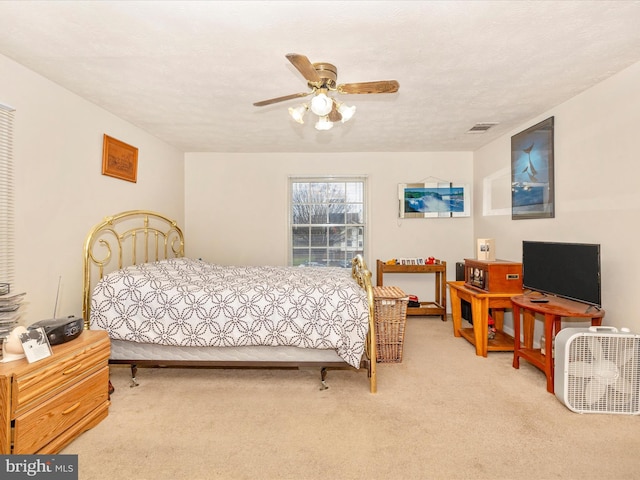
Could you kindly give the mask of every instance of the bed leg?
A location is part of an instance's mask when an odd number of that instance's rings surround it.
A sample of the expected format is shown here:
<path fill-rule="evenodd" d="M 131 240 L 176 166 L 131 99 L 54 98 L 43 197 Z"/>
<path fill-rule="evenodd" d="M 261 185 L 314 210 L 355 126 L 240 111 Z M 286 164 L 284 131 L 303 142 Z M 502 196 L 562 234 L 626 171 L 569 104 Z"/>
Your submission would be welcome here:
<path fill-rule="evenodd" d="M 138 386 L 139 384 L 137 381 L 136 377 L 137 373 L 137 365 L 135 364 L 131 364 L 131 381 L 130 388 L 132 388 Z"/>
<path fill-rule="evenodd" d="M 326 381 L 327 372 L 328 372 L 326 367 L 322 367 L 321 370 L 321 385 L 320 390 L 325 390 L 329 388 L 327 385 L 325 379 Z"/>

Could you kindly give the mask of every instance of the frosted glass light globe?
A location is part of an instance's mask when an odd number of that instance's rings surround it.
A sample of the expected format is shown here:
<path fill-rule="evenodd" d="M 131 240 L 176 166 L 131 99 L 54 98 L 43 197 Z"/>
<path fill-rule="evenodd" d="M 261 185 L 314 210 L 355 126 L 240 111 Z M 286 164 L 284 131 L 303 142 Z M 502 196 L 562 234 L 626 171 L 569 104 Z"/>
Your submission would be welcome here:
<path fill-rule="evenodd" d="M 306 104 L 302 104 L 295 107 L 291 107 L 288 109 L 289 113 L 293 119 L 297 122 L 301 124 L 304 124 L 304 115 L 308 109 L 308 107 Z"/>
<path fill-rule="evenodd" d="M 315 124 L 315 128 L 318 130 L 324 131 L 329 130 L 333 127 L 333 122 L 329 121 L 328 117 L 327 116 L 323 116 L 319 118 L 317 123 Z"/>
<path fill-rule="evenodd" d="M 333 105 L 333 100 L 323 93 L 319 93 L 312 99 L 311 104 L 311 109 L 313 113 L 321 117 L 327 115 L 331 112 Z"/>
<path fill-rule="evenodd" d="M 355 113 L 356 109 L 356 106 L 348 107 L 344 104 L 341 104 L 338 110 L 342 117 L 341 121 L 344 123 L 351 119 Z"/>

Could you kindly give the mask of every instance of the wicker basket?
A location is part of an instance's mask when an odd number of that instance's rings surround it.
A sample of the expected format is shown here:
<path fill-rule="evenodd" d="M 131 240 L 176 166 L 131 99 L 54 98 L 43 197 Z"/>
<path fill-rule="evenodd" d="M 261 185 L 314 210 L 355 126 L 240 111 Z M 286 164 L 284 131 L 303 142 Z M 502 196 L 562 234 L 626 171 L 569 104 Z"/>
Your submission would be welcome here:
<path fill-rule="evenodd" d="M 377 354 L 377 362 L 382 363 L 398 363 L 402 362 L 404 339 L 404 332 L 406 321 L 406 316 L 408 299 L 404 292 L 397 287 L 390 286 L 388 287 L 381 286 L 377 287 L 373 287 L 374 297 L 374 311 Z"/>

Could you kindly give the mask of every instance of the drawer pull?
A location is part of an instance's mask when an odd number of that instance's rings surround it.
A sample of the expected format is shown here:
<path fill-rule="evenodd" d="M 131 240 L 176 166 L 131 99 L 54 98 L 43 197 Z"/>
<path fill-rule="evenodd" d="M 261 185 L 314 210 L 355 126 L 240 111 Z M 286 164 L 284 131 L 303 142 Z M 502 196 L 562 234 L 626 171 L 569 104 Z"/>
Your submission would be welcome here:
<path fill-rule="evenodd" d="M 76 410 L 81 404 L 81 402 L 77 402 L 77 403 L 67 409 L 62 412 L 62 415 L 66 415 Z"/>
<path fill-rule="evenodd" d="M 75 372 L 82 367 L 82 364 L 80 363 L 62 372 L 63 375 L 67 375 Z"/>

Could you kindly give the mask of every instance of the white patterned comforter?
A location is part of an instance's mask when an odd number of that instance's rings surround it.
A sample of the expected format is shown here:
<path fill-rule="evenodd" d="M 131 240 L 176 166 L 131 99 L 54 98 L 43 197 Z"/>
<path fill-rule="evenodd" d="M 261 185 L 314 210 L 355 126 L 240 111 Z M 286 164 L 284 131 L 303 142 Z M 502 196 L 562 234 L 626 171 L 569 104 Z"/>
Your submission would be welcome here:
<path fill-rule="evenodd" d="M 345 362 L 357 368 L 364 352 L 369 323 L 366 292 L 352 279 L 350 269 L 335 268 L 223 266 L 186 258 L 175 258 L 125 268 L 106 275 L 95 287 L 91 302 L 90 324 L 92 329 L 105 329 L 111 338 L 135 342 L 182 346 L 291 346 L 316 349 L 334 349 Z"/>

